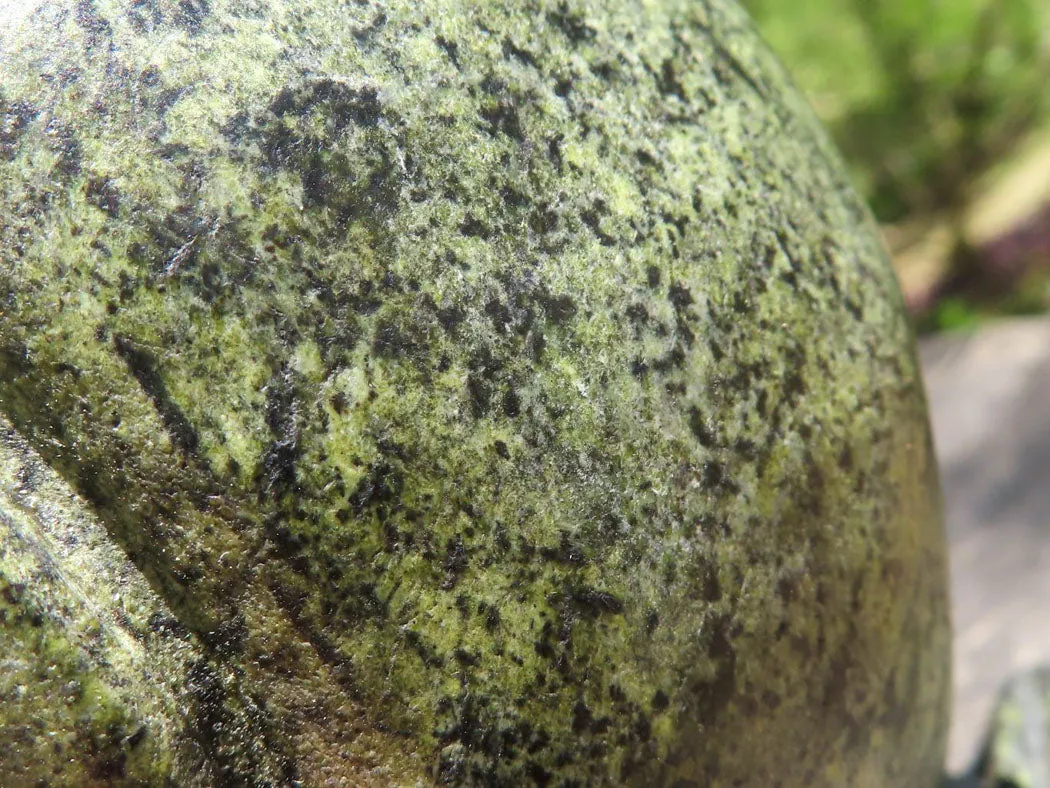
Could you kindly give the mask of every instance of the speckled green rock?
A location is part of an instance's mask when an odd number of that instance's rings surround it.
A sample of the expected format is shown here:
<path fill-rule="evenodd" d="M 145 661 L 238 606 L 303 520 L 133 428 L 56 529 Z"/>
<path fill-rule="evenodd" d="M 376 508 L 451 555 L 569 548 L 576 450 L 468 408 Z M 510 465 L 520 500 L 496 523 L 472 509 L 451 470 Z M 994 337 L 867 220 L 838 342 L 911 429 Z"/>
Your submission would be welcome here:
<path fill-rule="evenodd" d="M 937 781 L 945 739 L 949 636 L 938 494 L 918 370 L 892 275 L 869 219 L 812 116 L 734 4 L 699 0 L 283 2 L 56 1 L 30 5 L 0 27 L 0 410 L 4 414 L 0 570 L 0 660 L 16 665 L 0 682 L 0 774 L 29 773 L 54 784 L 369 785 L 919 786 Z"/>

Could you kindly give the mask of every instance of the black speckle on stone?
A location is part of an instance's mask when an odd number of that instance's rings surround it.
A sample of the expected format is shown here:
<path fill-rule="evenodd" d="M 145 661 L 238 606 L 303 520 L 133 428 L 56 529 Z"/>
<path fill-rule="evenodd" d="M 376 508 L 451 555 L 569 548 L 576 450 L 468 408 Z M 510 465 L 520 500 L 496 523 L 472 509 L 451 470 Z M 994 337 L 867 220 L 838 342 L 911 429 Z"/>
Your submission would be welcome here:
<path fill-rule="evenodd" d="M 79 380 L 82 376 L 82 371 L 77 367 L 71 363 L 63 361 L 56 364 L 54 369 L 57 374 L 70 374 L 75 380 Z"/>
<path fill-rule="evenodd" d="M 88 180 L 85 190 L 85 194 L 88 202 L 102 210 L 112 218 L 119 218 L 120 193 L 113 179 L 109 178 L 94 177 Z"/>
<path fill-rule="evenodd" d="M 135 749 L 147 738 L 148 732 L 148 728 L 145 724 L 141 725 L 124 740 L 130 749 Z"/>
<path fill-rule="evenodd" d="M 652 730 L 650 720 L 645 716 L 639 715 L 632 724 L 632 732 L 637 741 L 642 742 L 648 742 L 652 737 Z"/>
<path fill-rule="evenodd" d="M 271 514 L 264 520 L 264 529 L 267 539 L 275 549 L 277 555 L 288 562 L 294 559 L 302 552 L 306 543 L 302 536 L 293 532 L 285 519 L 275 514 Z"/>
<path fill-rule="evenodd" d="M 514 389 L 508 389 L 504 395 L 503 402 L 504 413 L 510 418 L 517 418 L 520 414 L 521 409 L 520 398 Z"/>
<path fill-rule="evenodd" d="M 803 263 L 796 252 L 796 248 L 786 231 L 782 228 L 778 228 L 775 232 L 778 246 L 788 261 L 793 274 L 799 274 L 803 268 Z"/>
<path fill-rule="evenodd" d="M 484 417 L 490 411 L 492 394 L 491 384 L 480 375 L 472 371 L 467 377 L 466 386 L 471 408 L 472 415 L 476 418 Z"/>
<path fill-rule="evenodd" d="M 694 406 L 690 409 L 689 422 L 690 429 L 700 444 L 706 448 L 711 448 L 715 446 L 717 442 L 717 437 L 698 407 Z"/>
<path fill-rule="evenodd" d="M 460 593 L 456 598 L 454 603 L 457 610 L 463 618 L 468 616 L 470 612 L 470 603 L 467 597 Z"/>
<path fill-rule="evenodd" d="M 490 228 L 482 221 L 469 212 L 458 227 L 460 233 L 468 237 L 489 238 L 491 234 Z"/>
<path fill-rule="evenodd" d="M 580 44 L 594 39 L 597 34 L 596 30 L 588 24 L 585 18 L 581 14 L 569 11 L 569 4 L 561 1 L 556 11 L 548 14 L 548 21 L 557 28 L 574 44 Z"/>
<path fill-rule="evenodd" d="M 723 43 L 713 36 L 709 36 L 709 41 L 716 54 L 716 58 L 711 72 L 722 85 L 731 86 L 734 77 L 740 80 L 764 101 L 771 104 L 773 101 L 764 88 L 748 71 L 736 56 L 725 47 Z"/>
<path fill-rule="evenodd" d="M 864 313 L 862 305 L 851 297 L 844 298 L 844 304 L 847 310 L 855 321 L 862 322 L 864 321 Z"/>
<path fill-rule="evenodd" d="M 558 656 L 551 644 L 546 639 L 538 640 L 534 641 L 534 649 L 536 654 L 541 657 L 548 660 L 553 660 Z"/>
<path fill-rule="evenodd" d="M 647 634 L 652 634 L 656 629 L 660 621 L 659 613 L 655 609 L 651 609 L 646 613 L 645 626 L 645 630 Z"/>
<path fill-rule="evenodd" d="M 497 298 L 493 298 L 486 303 L 484 309 L 485 313 L 489 316 L 495 329 L 501 333 L 505 333 L 511 320 L 510 310 L 506 305 Z"/>
<path fill-rule="evenodd" d="M 558 547 L 544 547 L 540 549 L 540 555 L 546 560 L 565 565 L 578 566 L 584 566 L 587 562 L 587 558 L 583 549 L 571 536 L 568 532 L 563 531 L 560 536 Z"/>
<path fill-rule="evenodd" d="M 501 133 L 519 142 L 524 140 L 524 135 L 519 114 L 514 99 L 508 96 L 501 96 L 498 100 L 487 103 L 480 111 L 480 115 L 485 122 L 484 130 L 491 135 L 496 136 Z"/>
<path fill-rule="evenodd" d="M 336 134 L 340 132 L 352 123 L 367 128 L 377 126 L 381 117 L 382 109 L 377 90 L 374 86 L 355 88 L 341 81 L 325 78 L 310 81 L 305 84 L 287 87 L 281 90 L 270 104 L 269 109 L 278 119 L 290 116 L 299 117 L 318 108 L 326 118 L 331 118 Z"/>
<path fill-rule="evenodd" d="M 223 753 L 221 732 L 224 727 L 224 704 L 226 692 L 220 679 L 207 661 L 201 659 L 194 662 L 187 672 L 187 687 L 188 693 L 193 702 L 193 723 L 189 728 L 204 751 L 216 760 L 228 777 L 234 777 L 234 767 Z"/>
<path fill-rule="evenodd" d="M 676 311 L 682 311 L 694 303 L 691 292 L 681 282 L 676 282 L 669 287 L 668 294 L 669 299 Z"/>
<path fill-rule="evenodd" d="M 510 186 L 505 185 L 499 188 L 499 193 L 504 205 L 514 208 L 521 208 L 531 204 L 530 199 L 523 193 L 519 190 Z M 495 179 L 492 179 L 493 186 L 495 187 Z"/>
<path fill-rule="evenodd" d="M 373 353 L 379 357 L 394 358 L 410 353 L 416 349 L 416 345 L 412 337 L 405 332 L 402 327 L 389 318 L 385 318 L 378 321 L 374 333 L 372 345 Z"/>
<path fill-rule="evenodd" d="M 563 162 L 563 158 L 561 144 L 563 139 L 563 135 L 557 135 L 548 139 L 547 150 L 547 155 L 552 164 L 561 172 Z"/>
<path fill-rule="evenodd" d="M 661 279 L 661 273 L 659 268 L 654 265 L 649 265 L 646 270 L 646 278 L 648 286 L 653 290 L 659 286 Z"/>
<path fill-rule="evenodd" d="M 447 307 L 437 308 L 434 310 L 439 323 L 447 333 L 454 334 L 457 328 L 465 318 L 465 313 L 463 309 L 457 305 L 453 304 Z"/>
<path fill-rule="evenodd" d="M 268 383 L 265 389 L 266 397 L 265 419 L 274 439 L 266 448 L 262 461 L 262 477 L 267 492 L 279 497 L 293 488 L 296 480 L 296 464 L 299 454 L 299 430 L 297 405 L 292 372 L 286 367 Z"/>
<path fill-rule="evenodd" d="M 546 313 L 548 319 L 557 325 L 562 324 L 576 315 L 577 309 L 574 299 L 567 294 L 553 295 L 541 292 L 538 298 Z"/>
<path fill-rule="evenodd" d="M 657 713 L 664 711 L 669 707 L 669 699 L 665 692 L 658 690 L 654 693 L 651 704 L 653 711 Z"/>
<path fill-rule="evenodd" d="M 608 592 L 588 587 L 580 587 L 572 590 L 570 598 L 576 608 L 582 615 L 592 618 L 608 614 L 612 615 L 621 614 L 624 609 L 623 603 L 619 598 Z"/>
<path fill-rule="evenodd" d="M 605 61 L 592 66 L 592 72 L 600 79 L 604 81 L 612 81 L 618 70 L 618 66 L 615 62 L 609 61 Z"/>
<path fill-rule="evenodd" d="M 688 101 L 685 89 L 681 82 L 675 63 L 672 59 L 665 59 L 661 65 L 660 72 L 656 79 L 658 88 L 663 95 L 668 96 L 675 96 L 684 101 Z"/>
<path fill-rule="evenodd" d="M 380 12 L 366 25 L 359 27 L 352 32 L 355 39 L 359 44 L 367 46 L 371 44 L 376 36 L 380 33 L 385 26 L 388 20 L 387 16 L 384 12 Z"/>
<path fill-rule="evenodd" d="M 603 212 L 600 207 L 594 207 L 580 212 L 580 219 L 592 232 L 598 240 L 601 245 L 607 247 L 615 245 L 615 239 L 610 235 L 601 229 L 601 215 Z"/>
<path fill-rule="evenodd" d="M 250 117 L 247 112 L 239 111 L 229 117 L 224 124 L 220 127 L 220 131 L 226 140 L 235 148 L 239 147 L 248 132 L 250 124 Z"/>
<path fill-rule="evenodd" d="M 405 641 L 408 645 L 427 666 L 432 668 L 441 667 L 444 662 L 433 647 L 428 643 L 419 632 L 409 629 L 404 633 Z"/>
<path fill-rule="evenodd" d="M 146 88 L 157 88 L 161 83 L 161 70 L 155 65 L 150 65 L 141 71 L 138 78 L 140 84 Z"/>
<path fill-rule="evenodd" d="M 752 300 L 743 290 L 738 290 L 733 295 L 731 306 L 735 313 L 743 317 L 749 317 L 753 310 L 753 305 Z"/>
<path fill-rule="evenodd" d="M 196 35 L 201 31 L 204 21 L 211 12 L 210 3 L 206 0 L 180 0 L 176 9 L 174 20 L 176 25 L 192 35 Z"/>
<path fill-rule="evenodd" d="M 454 66 L 458 69 L 460 68 L 460 63 L 458 55 L 458 44 L 447 39 L 441 36 L 437 36 L 435 42 L 445 53 Z"/>
<path fill-rule="evenodd" d="M 735 665 L 736 655 L 729 638 L 730 622 L 724 615 L 712 621 L 707 649 L 708 656 L 716 665 L 716 675 L 712 679 L 698 682 L 692 687 L 693 701 L 697 709 L 698 717 L 702 723 L 716 720 L 735 694 L 736 688 Z"/>
<path fill-rule="evenodd" d="M 123 335 L 114 335 L 114 348 L 127 366 L 129 371 L 153 403 L 165 427 L 178 447 L 187 454 L 192 455 L 196 453 L 199 445 L 199 438 L 191 423 L 170 395 L 158 367 L 156 359 L 151 353 Z"/>
<path fill-rule="evenodd" d="M 477 655 L 471 653 L 461 648 L 456 648 L 453 655 L 457 662 L 464 666 L 470 667 L 474 667 L 478 665 L 480 661 Z"/>
<path fill-rule="evenodd" d="M 637 149 L 635 152 L 635 156 L 639 163 L 646 167 L 656 167 L 658 163 L 656 158 L 650 153 L 642 149 Z"/>
<path fill-rule="evenodd" d="M 499 627 L 501 622 L 501 618 L 499 610 L 494 606 L 490 605 L 486 607 L 484 625 L 486 630 L 491 633 L 496 631 Z"/>
<path fill-rule="evenodd" d="M 756 412 L 762 420 L 766 420 L 769 415 L 769 396 L 767 390 L 763 388 L 759 390 L 756 396 Z"/>
<path fill-rule="evenodd" d="M 3 596 L 6 602 L 11 605 L 17 607 L 22 606 L 25 595 L 26 585 L 23 583 L 14 582 L 16 583 L 5 583 L 3 590 Z"/>
<path fill-rule="evenodd" d="M 460 745 L 445 748 L 440 754 L 436 770 L 435 779 L 437 785 L 450 786 L 463 784 L 467 777 L 467 765 L 465 759 L 465 749 Z"/>
<path fill-rule="evenodd" d="M 93 0 L 78 0 L 75 7 L 75 23 L 84 30 L 89 50 L 96 50 L 105 49 L 102 39 L 111 37 L 112 33 L 110 23 L 99 15 Z"/>
<path fill-rule="evenodd" d="M 17 101 L 9 104 L 0 92 L 0 161 L 9 161 L 13 159 L 16 145 L 28 125 L 38 115 L 38 109 L 25 101 Z"/>
<path fill-rule="evenodd" d="M 55 154 L 56 160 L 52 168 L 52 173 L 60 178 L 71 178 L 77 176 L 81 170 L 82 151 L 81 144 L 73 127 L 53 120 L 46 128 L 46 133 L 49 145 Z"/>
<path fill-rule="evenodd" d="M 121 728 L 115 724 L 108 728 L 104 735 L 94 735 L 87 741 L 87 747 L 89 751 L 90 769 L 91 776 L 108 784 L 122 782 L 126 774 L 126 766 L 127 754 L 120 748 Z"/>
<path fill-rule="evenodd" d="M 847 445 L 843 447 L 838 459 L 838 464 L 841 470 L 848 474 L 853 472 L 855 465 L 854 455 L 851 447 Z"/>
<path fill-rule="evenodd" d="M 578 700 L 575 704 L 572 711 L 573 718 L 572 721 L 572 729 L 574 733 L 581 733 L 589 728 L 593 719 L 593 715 L 590 709 L 582 700 Z"/>
<path fill-rule="evenodd" d="M 781 705 L 782 701 L 780 696 L 771 690 L 765 690 L 763 693 L 762 699 L 767 708 L 774 711 Z"/>
<path fill-rule="evenodd" d="M 348 402 L 346 396 L 341 392 L 336 392 L 330 399 L 330 403 L 333 410 L 337 415 L 344 415 L 348 406 Z"/>
<path fill-rule="evenodd" d="M 552 778 L 551 773 L 539 763 L 535 762 L 529 762 L 526 766 L 525 770 L 527 775 L 535 784 L 539 788 L 545 788 L 549 785 Z"/>
<path fill-rule="evenodd" d="M 532 332 L 529 340 L 528 347 L 530 358 L 535 362 L 540 362 L 543 356 L 546 346 L 546 340 L 542 331 L 537 329 Z"/>
<path fill-rule="evenodd" d="M 503 53 L 505 58 L 514 58 L 533 68 L 538 68 L 538 64 L 534 56 L 528 51 L 516 45 L 509 38 L 505 38 L 503 42 Z"/>
<path fill-rule="evenodd" d="M 462 538 L 458 535 L 446 544 L 446 555 L 443 565 L 445 576 L 442 588 L 448 590 L 455 587 L 461 575 L 468 565 L 469 557 Z"/>
<path fill-rule="evenodd" d="M 848 679 L 848 673 L 851 661 L 845 652 L 834 655 L 827 670 L 823 691 L 822 704 L 825 709 L 831 709 L 838 708 L 844 705 L 849 684 Z"/>
<path fill-rule="evenodd" d="M 529 222 L 529 226 L 534 232 L 544 235 L 551 233 L 557 228 L 559 220 L 557 213 L 549 208 L 548 204 L 537 205 L 530 215 Z"/>
<path fill-rule="evenodd" d="M 798 598 L 799 594 L 799 582 L 797 579 L 788 577 L 780 577 L 777 582 L 775 588 L 778 597 L 783 600 L 786 604 L 790 604 Z"/>
<path fill-rule="evenodd" d="M 368 582 L 344 584 L 340 593 L 344 601 L 340 608 L 341 616 L 340 623 L 348 625 L 357 625 L 370 620 L 383 620 L 388 615 L 388 607 L 385 601 L 379 596 L 374 583 Z"/>
<path fill-rule="evenodd" d="M 714 566 L 705 563 L 700 573 L 701 589 L 702 595 L 704 600 L 712 604 L 719 602 L 722 598 L 722 592 L 717 570 Z"/>
<path fill-rule="evenodd" d="M 645 325 L 649 319 L 648 311 L 644 305 L 636 302 L 629 305 L 625 311 L 626 316 L 631 322 L 638 329 Z"/>
<path fill-rule="evenodd" d="M 733 481 L 725 464 L 716 460 L 710 460 L 702 463 L 700 478 L 703 485 L 709 489 L 721 493 L 734 494 L 740 490 L 737 484 Z"/>
<path fill-rule="evenodd" d="M 189 633 L 180 621 L 169 614 L 159 610 L 151 613 L 147 620 L 147 625 L 150 631 L 159 636 L 165 638 L 184 639 L 189 637 Z"/>
<path fill-rule="evenodd" d="M 211 648 L 221 655 L 235 655 L 241 652 L 248 632 L 246 621 L 243 615 L 238 612 L 222 620 L 218 626 L 211 630 L 200 633 L 201 639 Z"/>
<path fill-rule="evenodd" d="M 403 484 L 402 474 L 386 461 L 381 461 L 370 469 L 369 473 L 359 481 L 357 486 L 349 498 L 355 514 L 360 515 L 367 509 L 390 503 L 398 498 Z"/>

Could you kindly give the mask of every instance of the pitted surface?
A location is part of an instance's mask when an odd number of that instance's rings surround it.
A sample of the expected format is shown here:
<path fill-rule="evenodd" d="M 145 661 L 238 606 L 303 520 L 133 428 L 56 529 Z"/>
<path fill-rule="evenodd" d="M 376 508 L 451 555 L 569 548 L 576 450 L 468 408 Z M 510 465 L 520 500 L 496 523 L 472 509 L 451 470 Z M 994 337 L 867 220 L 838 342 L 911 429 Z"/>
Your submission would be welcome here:
<path fill-rule="evenodd" d="M 231 675 L 212 684 L 209 757 L 229 780 L 252 780 L 249 738 L 236 725 L 239 697 L 260 699 L 252 718 L 280 755 L 284 780 L 578 785 L 599 783 L 876 785 L 935 778 L 943 751 L 947 632 L 940 522 L 921 386 L 893 278 L 870 222 L 817 124 L 737 9 L 721 3 L 305 3 L 108 2 L 47 3 L 0 43 L 0 409 L 86 500 L 192 636 Z"/>

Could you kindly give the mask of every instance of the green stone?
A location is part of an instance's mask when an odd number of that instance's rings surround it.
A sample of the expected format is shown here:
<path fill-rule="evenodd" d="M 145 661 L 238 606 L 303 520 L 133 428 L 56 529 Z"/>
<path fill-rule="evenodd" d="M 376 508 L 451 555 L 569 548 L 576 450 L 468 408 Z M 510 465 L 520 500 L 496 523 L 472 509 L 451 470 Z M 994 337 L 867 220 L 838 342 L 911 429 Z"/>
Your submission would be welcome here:
<path fill-rule="evenodd" d="M 0 772 L 68 785 L 407 785 L 918 786 L 935 784 L 944 753 L 950 641 L 939 498 L 919 373 L 896 285 L 874 227 L 821 128 L 741 11 L 727 0 L 298 1 L 47 0 L 0 23 L 0 415 Z"/>

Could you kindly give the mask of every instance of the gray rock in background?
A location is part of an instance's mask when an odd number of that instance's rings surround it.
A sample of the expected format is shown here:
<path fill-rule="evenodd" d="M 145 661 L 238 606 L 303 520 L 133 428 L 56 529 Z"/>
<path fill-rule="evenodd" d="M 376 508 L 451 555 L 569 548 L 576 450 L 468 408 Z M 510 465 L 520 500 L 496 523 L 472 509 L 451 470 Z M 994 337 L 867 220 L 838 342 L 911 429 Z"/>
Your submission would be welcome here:
<path fill-rule="evenodd" d="M 1008 678 L 1050 661 L 1050 463 L 1050 320 L 1013 320 L 970 335 L 949 335 L 925 341 L 921 349 L 944 488 L 951 566 L 955 629 L 955 706 L 949 752 L 949 770 L 958 772 L 973 760 L 989 723 L 998 692 Z"/>

